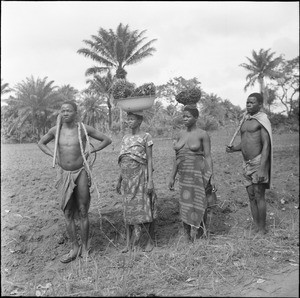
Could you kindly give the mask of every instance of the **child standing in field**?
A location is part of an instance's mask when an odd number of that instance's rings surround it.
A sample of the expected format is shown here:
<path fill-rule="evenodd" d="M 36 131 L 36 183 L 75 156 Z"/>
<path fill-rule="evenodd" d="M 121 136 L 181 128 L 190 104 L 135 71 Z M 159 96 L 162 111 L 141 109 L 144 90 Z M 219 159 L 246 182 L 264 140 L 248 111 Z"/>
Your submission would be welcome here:
<path fill-rule="evenodd" d="M 88 244 L 89 228 L 89 223 L 88 212 L 90 204 L 90 194 L 89 187 L 91 186 L 90 173 L 86 160 L 89 154 L 103 149 L 111 143 L 111 139 L 102 133 L 90 126 L 84 125 L 79 121 L 77 121 L 77 105 L 72 101 L 67 101 L 62 104 L 60 114 L 62 123 L 50 129 L 46 135 L 44 135 L 38 143 L 39 148 L 46 154 L 53 157 L 55 153 L 46 145 L 55 138 L 58 142 L 57 148 L 58 152 L 57 156 L 58 164 L 61 168 L 59 179 L 57 183 L 57 187 L 62 200 L 61 205 L 65 218 L 67 230 L 72 246 L 70 252 L 63 256 L 60 261 L 64 263 L 70 262 L 80 255 L 87 258 L 89 250 Z M 88 136 L 100 141 L 99 145 L 88 153 L 83 151 L 86 146 Z M 78 242 L 76 233 L 75 214 L 78 214 L 80 220 L 81 240 L 81 246 Z"/>
<path fill-rule="evenodd" d="M 226 152 L 229 153 L 241 151 L 243 156 L 243 174 L 245 178 L 245 185 L 249 197 L 252 216 L 256 226 L 255 231 L 264 234 L 267 232 L 266 227 L 266 211 L 265 190 L 270 188 L 271 183 L 272 157 L 272 135 L 271 124 L 266 114 L 261 111 L 263 103 L 263 96 L 259 93 L 253 93 L 248 96 L 246 104 L 247 114 L 244 122 L 241 127 L 241 143 L 235 146 L 226 146 Z"/>
<path fill-rule="evenodd" d="M 132 113 L 128 112 L 127 121 L 130 132 L 123 137 L 118 162 L 121 170 L 116 189 L 118 193 L 123 195 L 123 205 L 124 219 L 126 227 L 126 246 L 121 252 L 126 252 L 132 249 L 137 249 L 141 234 L 142 226 L 147 224 L 148 239 L 145 250 L 148 252 L 152 250 L 154 246 L 154 222 L 156 215 L 156 196 L 153 183 L 153 171 L 152 150 L 153 142 L 150 134 L 140 130 L 140 126 L 143 120 L 142 112 L 136 112 Z"/>

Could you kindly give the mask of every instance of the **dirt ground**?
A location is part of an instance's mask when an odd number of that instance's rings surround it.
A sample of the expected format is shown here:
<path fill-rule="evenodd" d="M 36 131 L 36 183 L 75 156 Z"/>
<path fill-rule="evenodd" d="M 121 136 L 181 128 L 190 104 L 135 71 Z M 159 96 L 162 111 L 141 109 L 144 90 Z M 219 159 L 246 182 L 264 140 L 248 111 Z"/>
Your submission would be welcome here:
<path fill-rule="evenodd" d="M 35 144 L 19 144 L 11 145 L 1 144 L 1 294 L 5 296 L 28 295 L 28 285 L 35 289 L 52 281 L 65 265 L 59 262 L 59 258 L 68 251 L 69 245 L 65 231 L 63 216 L 54 186 L 57 171 L 52 168 L 52 160 L 41 152 Z M 242 160 L 241 154 L 229 155 L 225 154 L 226 136 L 222 137 L 212 134 L 212 153 L 218 190 L 217 194 L 220 208 L 216 210 L 210 228 L 211 233 L 233 233 L 234 222 L 243 223 L 246 227 L 250 222 L 250 212 L 245 190 L 242 184 L 241 164 Z M 105 148 L 97 157 L 93 172 L 97 180 L 101 200 L 97 199 L 95 190 L 92 195 L 92 202 L 90 210 L 91 236 L 91 245 L 105 256 L 109 239 L 115 238 L 121 247 L 124 240 L 118 239 L 111 227 L 113 217 L 121 217 L 121 197 L 114 191 L 119 171 L 117 161 L 120 143 L 116 142 L 113 147 Z M 299 230 L 299 147 L 299 134 L 288 134 L 286 135 L 274 135 L 274 156 L 273 187 L 266 193 L 268 213 L 267 224 L 271 227 L 274 219 L 272 216 L 279 210 L 287 216 L 293 215 L 296 219 L 294 228 Z M 159 200 L 160 219 L 156 229 L 157 247 L 166 247 L 168 243 L 166 239 L 175 238 L 179 231 L 180 223 L 178 208 L 178 193 L 167 190 L 167 178 L 171 171 L 173 154 L 171 140 L 156 139 L 154 143 L 154 181 Z M 270 268 L 267 275 L 249 281 L 248 285 L 237 286 L 228 296 L 239 297 L 255 296 L 260 297 L 299 297 L 299 238 L 293 244 L 293 254 L 282 260 L 281 270 Z M 200 294 L 191 288 L 176 292 L 175 296 L 199 296 Z M 107 231 L 106 236 L 99 232 L 99 211 L 102 215 L 103 229 Z M 164 292 L 166 296 L 171 296 L 175 293 L 171 290 Z"/>

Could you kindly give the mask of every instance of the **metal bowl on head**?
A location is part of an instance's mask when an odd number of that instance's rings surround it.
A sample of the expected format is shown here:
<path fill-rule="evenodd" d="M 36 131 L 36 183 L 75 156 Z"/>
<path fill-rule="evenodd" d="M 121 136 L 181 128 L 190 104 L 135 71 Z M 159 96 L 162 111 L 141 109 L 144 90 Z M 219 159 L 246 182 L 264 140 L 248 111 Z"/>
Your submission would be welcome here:
<path fill-rule="evenodd" d="M 123 111 L 128 112 L 132 112 L 139 111 L 151 108 L 153 106 L 155 98 L 157 98 L 154 96 L 141 96 L 137 97 L 131 97 L 120 99 L 117 100 L 117 104 Z"/>

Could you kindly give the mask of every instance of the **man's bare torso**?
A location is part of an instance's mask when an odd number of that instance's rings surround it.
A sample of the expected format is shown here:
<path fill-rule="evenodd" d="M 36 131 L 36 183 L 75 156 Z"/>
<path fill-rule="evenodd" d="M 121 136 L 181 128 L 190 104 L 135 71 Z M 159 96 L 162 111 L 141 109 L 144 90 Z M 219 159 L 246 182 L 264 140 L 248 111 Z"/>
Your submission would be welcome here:
<path fill-rule="evenodd" d="M 81 152 L 78 134 L 78 129 L 77 125 L 72 128 L 67 128 L 62 125 L 59 136 L 59 147 L 58 145 L 60 165 L 64 170 L 71 171 L 77 170 L 83 166 L 83 158 Z M 83 137 L 82 145 L 84 149 L 86 141 Z"/>
<path fill-rule="evenodd" d="M 262 150 L 263 146 L 261 136 L 261 124 L 255 119 L 251 119 L 245 121 L 241 128 L 241 150 L 245 161 L 251 160 L 260 154 Z"/>

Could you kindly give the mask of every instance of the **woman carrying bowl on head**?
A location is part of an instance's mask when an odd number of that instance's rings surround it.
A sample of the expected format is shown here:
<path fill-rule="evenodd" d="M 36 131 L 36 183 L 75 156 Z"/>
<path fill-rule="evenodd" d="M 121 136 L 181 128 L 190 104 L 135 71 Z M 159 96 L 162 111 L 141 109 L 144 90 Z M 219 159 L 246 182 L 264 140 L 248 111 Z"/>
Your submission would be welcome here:
<path fill-rule="evenodd" d="M 126 228 L 126 247 L 121 251 L 126 252 L 133 249 L 138 249 L 138 246 L 143 226 L 147 227 L 147 234 L 148 238 L 145 251 L 151 251 L 154 246 L 154 222 L 156 215 L 156 196 L 153 183 L 153 172 L 152 149 L 153 143 L 151 134 L 141 131 L 140 127 L 143 120 L 143 113 L 140 111 L 136 112 L 127 112 L 127 122 L 130 132 L 124 135 L 118 160 L 119 165 L 121 170 L 116 189 L 118 193 L 123 195 L 123 209 Z"/>
<path fill-rule="evenodd" d="M 186 130 L 180 131 L 174 144 L 174 148 L 176 157 L 174 163 L 168 186 L 170 190 L 174 190 L 174 184 L 177 173 L 179 174 L 180 210 L 180 214 L 184 229 L 187 242 L 193 241 L 197 238 L 201 237 L 205 231 L 205 227 L 207 214 L 207 196 L 216 191 L 213 173 L 213 164 L 211 154 L 211 143 L 210 138 L 207 132 L 197 127 L 196 123 L 199 116 L 199 112 L 196 106 L 196 102 L 200 100 L 201 94 L 199 89 L 194 89 L 189 92 L 184 91 L 176 97 L 178 102 L 186 104 L 183 109 L 183 120 Z M 183 101 L 177 99 L 185 96 L 187 100 Z M 192 97 L 197 95 L 194 101 Z"/>

